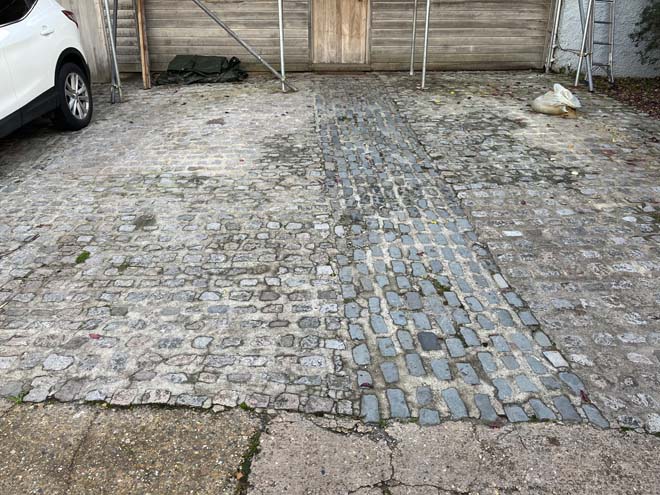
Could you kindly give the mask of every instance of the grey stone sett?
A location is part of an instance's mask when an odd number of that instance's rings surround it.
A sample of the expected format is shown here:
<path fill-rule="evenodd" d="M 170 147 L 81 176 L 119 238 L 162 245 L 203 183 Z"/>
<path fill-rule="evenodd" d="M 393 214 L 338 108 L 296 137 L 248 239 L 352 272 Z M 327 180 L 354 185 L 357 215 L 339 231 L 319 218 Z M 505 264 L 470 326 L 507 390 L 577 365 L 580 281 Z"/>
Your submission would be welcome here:
<path fill-rule="evenodd" d="M 468 413 L 464 403 L 459 394 L 456 388 L 449 388 L 442 391 L 442 396 L 446 404 L 450 411 L 451 415 L 453 419 L 459 419 L 467 417 Z"/>
<path fill-rule="evenodd" d="M 395 383 L 399 381 L 399 372 L 397 367 L 395 363 L 391 362 L 385 362 L 380 364 L 380 368 L 384 379 L 387 384 Z"/>
<path fill-rule="evenodd" d="M 551 420 L 555 420 L 556 416 L 552 410 L 546 406 L 543 402 L 538 399 L 531 399 L 529 402 L 534 411 L 534 414 L 537 419 L 543 421 Z"/>
<path fill-rule="evenodd" d="M 389 403 L 391 417 L 396 418 L 402 418 L 402 419 L 410 417 L 410 412 L 406 402 L 404 393 L 399 389 L 387 389 L 386 392 L 387 399 Z"/>
<path fill-rule="evenodd" d="M 525 422 L 529 421 L 529 418 L 522 407 L 513 404 L 511 405 L 505 405 L 504 409 L 508 419 L 513 423 L 520 422 Z"/>
<path fill-rule="evenodd" d="M 497 420 L 498 417 L 496 412 L 491 403 L 489 396 L 485 394 L 475 394 L 474 399 L 477 407 L 480 413 L 480 419 L 484 421 L 492 422 Z"/>

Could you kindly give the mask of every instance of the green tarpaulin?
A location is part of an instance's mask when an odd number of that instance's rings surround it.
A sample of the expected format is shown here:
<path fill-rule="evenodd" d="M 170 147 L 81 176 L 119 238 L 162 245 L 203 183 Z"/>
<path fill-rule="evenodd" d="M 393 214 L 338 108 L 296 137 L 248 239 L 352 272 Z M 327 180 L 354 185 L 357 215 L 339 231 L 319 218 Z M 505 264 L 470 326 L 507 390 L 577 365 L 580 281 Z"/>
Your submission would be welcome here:
<path fill-rule="evenodd" d="M 234 56 L 230 59 L 220 56 L 178 55 L 169 63 L 167 71 L 160 74 L 156 80 L 156 85 L 173 84 L 215 83 L 238 82 L 244 80 L 248 77 L 247 73 L 240 68 L 240 60 Z"/>

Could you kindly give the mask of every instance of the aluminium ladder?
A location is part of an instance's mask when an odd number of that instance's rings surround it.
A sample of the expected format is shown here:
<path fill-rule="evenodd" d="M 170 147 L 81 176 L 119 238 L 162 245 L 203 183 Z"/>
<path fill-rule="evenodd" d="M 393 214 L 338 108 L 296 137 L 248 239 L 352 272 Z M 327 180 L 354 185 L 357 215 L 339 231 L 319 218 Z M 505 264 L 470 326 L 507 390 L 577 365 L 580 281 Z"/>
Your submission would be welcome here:
<path fill-rule="evenodd" d="M 580 14 L 582 41 L 579 50 L 565 49 L 569 52 L 574 53 L 578 56 L 578 67 L 574 86 L 578 86 L 584 64 L 589 91 L 593 92 L 593 69 L 605 69 L 610 84 L 614 85 L 614 75 L 613 70 L 614 62 L 613 57 L 615 25 L 615 0 L 587 0 L 586 13 L 583 0 L 577 0 Z M 546 64 L 546 72 L 549 72 L 552 64 L 555 60 L 555 50 L 559 48 L 558 35 L 563 4 L 563 0 L 556 0 L 551 41 Z M 594 62 L 593 58 L 594 52 L 594 46 L 607 46 L 607 62 Z M 607 40 L 594 40 L 595 26 L 607 26 Z M 605 6 L 607 10 L 602 14 L 596 11 L 599 5 Z"/>

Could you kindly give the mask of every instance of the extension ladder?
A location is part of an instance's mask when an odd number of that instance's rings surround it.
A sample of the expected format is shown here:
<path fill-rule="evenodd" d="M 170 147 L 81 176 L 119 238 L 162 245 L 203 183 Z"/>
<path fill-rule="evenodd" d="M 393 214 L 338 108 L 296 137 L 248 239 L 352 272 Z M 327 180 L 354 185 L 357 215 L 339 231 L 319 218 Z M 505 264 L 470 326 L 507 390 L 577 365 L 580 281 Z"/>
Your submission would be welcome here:
<path fill-rule="evenodd" d="M 613 57 L 615 25 L 615 0 L 587 0 L 586 13 L 583 0 L 577 0 L 580 14 L 582 40 L 580 50 L 565 50 L 578 55 L 578 64 L 575 82 L 575 86 L 578 86 L 584 64 L 589 91 L 593 92 L 593 69 L 605 69 L 610 84 L 614 84 Z M 551 40 L 546 63 L 546 72 L 549 72 L 552 64 L 555 60 L 555 50 L 560 47 L 558 41 L 560 21 L 563 4 L 563 0 L 556 0 Z M 593 62 L 594 46 L 607 46 L 607 62 Z M 607 26 L 607 40 L 594 40 L 595 26 Z M 596 11 L 599 4 L 607 8 L 603 15 Z"/>

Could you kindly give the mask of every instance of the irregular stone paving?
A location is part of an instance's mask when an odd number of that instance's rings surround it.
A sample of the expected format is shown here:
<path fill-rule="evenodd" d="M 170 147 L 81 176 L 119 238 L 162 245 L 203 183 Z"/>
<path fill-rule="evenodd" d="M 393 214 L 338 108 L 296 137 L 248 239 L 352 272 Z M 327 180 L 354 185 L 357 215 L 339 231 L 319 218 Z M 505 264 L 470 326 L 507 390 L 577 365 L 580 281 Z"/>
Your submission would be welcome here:
<path fill-rule="evenodd" d="M 339 308 L 339 288 L 330 261 L 335 255 L 335 238 L 329 222 L 332 211 L 322 189 L 322 164 L 316 154 L 313 100 L 307 93 L 283 97 L 269 81 L 244 85 L 155 90 L 149 93 L 130 87 L 126 103 L 111 108 L 100 97 L 95 124 L 79 134 L 59 135 L 36 127 L 2 143 L 3 171 L 0 284 L 0 359 L 2 394 L 15 395 L 28 391 L 25 401 L 88 399 L 109 401 L 114 404 L 161 403 L 208 407 L 245 405 L 320 412 L 352 413 L 352 387 L 340 357 L 344 347 Z M 25 171 L 16 166 L 25 153 Z M 32 149 L 39 147 L 44 153 L 36 159 Z"/>
<path fill-rule="evenodd" d="M 660 270 L 658 251 L 660 224 L 660 123 L 616 101 L 577 89 L 584 106 L 577 121 L 552 118 L 530 112 L 528 102 L 558 80 L 573 90 L 568 80 L 531 73 L 508 74 L 433 74 L 424 99 L 402 78 L 382 78 L 403 116 L 433 159 L 443 180 L 452 184 L 478 233 L 479 240 L 490 249 L 506 278 L 530 305 L 545 331 L 587 383 L 592 399 L 613 423 L 623 427 L 660 431 Z"/>
<path fill-rule="evenodd" d="M 590 373 L 574 372 L 595 355 L 575 352 L 562 331 L 586 340 L 591 330 L 544 318 L 544 294 L 528 290 L 531 283 L 548 283 L 530 268 L 566 264 L 564 244 L 546 248 L 555 258 L 541 261 L 528 244 L 496 243 L 491 238 L 516 239 L 523 226 L 509 226 L 520 208 L 507 205 L 494 214 L 474 200 L 490 187 L 499 192 L 515 181 L 547 189 L 549 180 L 575 183 L 575 167 L 555 166 L 563 125 L 583 122 L 542 119 L 524 111 L 525 101 L 551 84 L 547 77 L 525 73 L 486 74 L 434 74 L 431 92 L 418 93 L 413 80 L 400 76 L 299 76 L 297 95 L 282 95 L 271 80 L 257 77 L 242 85 L 159 88 L 147 93 L 129 85 L 126 104 L 111 107 L 99 98 L 95 123 L 80 134 L 59 134 L 40 123 L 0 143 L 0 370 L 0 394 L 14 396 L 27 392 L 24 400 L 103 400 L 116 404 L 159 403 L 222 408 L 244 403 L 249 407 L 360 415 L 369 421 L 391 418 L 417 418 L 423 425 L 465 416 L 489 421 L 557 419 L 607 426 L 597 380 Z M 648 380 L 648 398 L 658 386 L 657 357 L 649 340 L 637 354 L 652 361 L 650 375 L 629 371 L 634 381 Z M 575 232 L 575 214 L 557 214 L 568 223 L 551 222 L 559 243 Z M 652 124 L 605 99 L 592 100 L 622 112 L 650 133 Z M 625 175 L 622 190 L 653 179 L 640 169 L 637 184 Z M 657 287 L 647 280 L 646 302 L 657 297 Z M 529 118 L 529 141 L 519 141 Z M 593 367 L 607 374 L 610 364 L 599 362 Z M 589 145 L 608 147 L 600 135 Z M 464 78 L 469 91 L 453 90 Z M 537 217 L 521 219 L 539 229 Z M 643 263 L 654 260 L 650 252 L 641 253 Z M 590 139 L 583 127 L 572 133 Z M 657 402 L 641 408 L 657 411 Z M 511 118 L 509 107 L 522 108 Z"/>

